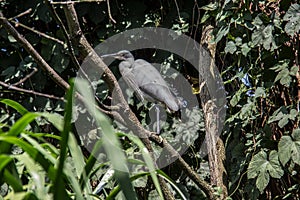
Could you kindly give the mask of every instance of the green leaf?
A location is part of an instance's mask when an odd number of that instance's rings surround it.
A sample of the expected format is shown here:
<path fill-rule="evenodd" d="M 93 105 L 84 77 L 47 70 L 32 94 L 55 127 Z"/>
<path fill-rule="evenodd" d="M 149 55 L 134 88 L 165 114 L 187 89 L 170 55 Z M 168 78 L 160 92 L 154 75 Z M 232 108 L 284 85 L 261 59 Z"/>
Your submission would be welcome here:
<path fill-rule="evenodd" d="M 291 159 L 296 163 L 299 165 L 300 165 L 300 129 L 295 129 L 297 130 L 294 130 L 291 136 L 282 136 L 278 144 L 278 148 L 279 158 L 282 164 L 285 166 L 287 162 Z"/>
<path fill-rule="evenodd" d="M 242 98 L 242 94 L 246 91 L 246 88 L 243 84 L 241 87 L 234 95 L 231 99 L 230 101 L 230 105 L 234 107 L 235 106 L 236 106 L 241 99 Z"/>
<path fill-rule="evenodd" d="M 262 170 L 256 180 L 256 186 L 259 190 L 262 193 L 264 189 L 265 189 L 269 182 L 270 177 L 266 170 Z M 266 166 L 261 166 L 264 167 Z"/>
<path fill-rule="evenodd" d="M 44 117 L 56 127 L 54 128 L 56 128 L 60 131 L 64 130 L 63 129 L 64 121 L 63 115 L 62 117 L 61 115 L 57 113 L 41 112 L 37 112 L 39 115 Z"/>
<path fill-rule="evenodd" d="M 289 87 L 291 81 L 292 81 L 289 69 L 289 64 L 290 60 L 286 59 L 278 62 L 274 67 L 270 68 L 271 69 L 276 71 L 274 72 L 279 72 L 276 77 L 274 81 L 275 82 L 277 82 L 279 79 L 281 84 L 287 87 Z"/>
<path fill-rule="evenodd" d="M 237 50 L 237 48 L 234 42 L 232 41 L 230 41 L 226 44 L 225 51 L 227 54 L 228 52 L 232 54 Z"/>
<path fill-rule="evenodd" d="M 31 122 L 37 117 L 40 116 L 36 113 L 31 113 L 29 112 L 27 113 L 16 122 L 10 129 L 8 133 L 8 135 L 12 136 L 16 136 L 20 134 L 29 124 Z"/>
<path fill-rule="evenodd" d="M 8 35 L 8 40 L 12 43 L 18 42 L 17 41 L 12 35 Z"/>
<path fill-rule="evenodd" d="M 269 159 L 268 160 L 267 153 L 263 150 L 258 153 L 252 158 L 248 167 L 247 177 L 250 179 L 257 177 L 256 184 L 257 188 L 262 192 L 268 184 L 269 182 L 270 176 L 274 178 L 281 178 L 281 177 L 284 173 L 284 172 L 280 165 L 278 158 L 278 154 L 275 150 L 271 151 L 269 155 Z"/>
<path fill-rule="evenodd" d="M 11 157 L 3 154 L 1 154 L 0 157 L 0 173 L 13 159 Z"/>
<path fill-rule="evenodd" d="M 255 91 L 255 98 L 261 97 L 264 98 L 266 97 L 265 88 L 263 87 L 257 87 Z"/>
<path fill-rule="evenodd" d="M 292 36 L 297 33 L 299 32 L 300 28 L 300 15 L 299 13 L 300 9 L 300 5 L 298 4 L 292 4 L 289 8 L 287 12 L 283 18 L 284 21 L 287 21 L 287 23 L 285 27 L 285 31 L 288 35 Z"/>
<path fill-rule="evenodd" d="M 223 38 L 223 36 L 227 35 L 230 29 L 230 25 L 225 25 L 227 26 L 223 26 L 221 27 L 216 35 L 216 38 L 214 42 L 217 43 Z"/>
<path fill-rule="evenodd" d="M 246 55 L 250 52 L 251 48 L 247 45 L 249 44 L 244 43 L 243 45 L 242 43 L 241 50 L 241 51 L 244 56 L 248 56 Z"/>
<path fill-rule="evenodd" d="M 155 166 L 151 157 L 150 154 L 145 146 L 139 138 L 133 135 L 125 134 L 121 134 L 124 136 L 126 136 L 138 146 L 142 153 L 143 159 L 144 159 L 146 164 L 148 168 L 152 179 L 156 189 L 158 192 L 158 193 L 162 200 L 163 198 L 163 194 L 161 190 L 157 175 L 156 176 L 156 171 Z"/>
<path fill-rule="evenodd" d="M 65 110 L 64 123 L 63 130 L 61 133 L 60 148 L 60 152 L 58 168 L 57 167 L 56 176 L 54 182 L 53 191 L 54 189 L 53 195 L 54 193 L 53 198 L 56 199 L 68 199 L 68 195 L 65 189 L 67 187 L 62 187 L 62 185 L 65 185 L 65 181 L 63 178 L 63 172 L 67 155 L 67 151 L 69 136 L 71 129 L 72 112 L 73 100 L 73 89 L 74 85 L 71 81 L 70 88 L 67 93 L 67 102 Z M 82 199 L 80 192 L 78 195 L 76 192 L 76 199 Z"/>
<path fill-rule="evenodd" d="M 271 177 L 279 179 L 280 178 L 283 176 L 284 172 L 279 162 L 278 156 L 278 152 L 274 150 L 272 150 L 269 155 L 269 164 L 267 170 L 269 173 Z"/>
<path fill-rule="evenodd" d="M 53 165 L 57 165 L 57 163 L 56 154 L 52 155 L 45 149 L 36 141 L 30 137 L 22 133 L 22 137 L 28 141 L 35 151 L 36 149 L 41 156 L 36 156 L 38 157 L 34 159 L 42 166 L 43 166 L 44 170 L 48 172 L 48 176 L 54 183 L 57 172 L 55 173 L 53 169 Z M 67 163 L 65 163 L 63 171 L 64 171 L 63 177 L 66 177 L 68 180 L 68 182 L 75 193 L 76 195 L 76 199 L 80 199 L 78 200 L 84 199 L 83 196 L 81 189 L 80 191 L 80 186 L 77 180 L 75 175 L 73 174 L 72 167 Z M 21 146 L 19 147 L 23 148 L 32 158 L 33 152 L 29 151 L 27 146 Z M 63 187 L 63 185 L 60 185 L 56 187 Z M 50 164 L 49 162 L 45 161 L 50 161 Z"/>
<path fill-rule="evenodd" d="M 19 192 L 23 191 L 23 186 L 21 180 L 18 179 L 15 175 L 16 174 L 13 174 L 7 169 L 6 168 L 2 174 L 2 176 L 3 180 L 11 186 L 15 192 Z"/>
<path fill-rule="evenodd" d="M 265 151 L 260 151 L 260 152 L 253 156 L 248 167 L 248 170 L 247 175 L 248 179 L 250 179 L 254 178 L 258 176 L 261 169 L 260 166 L 262 167 L 265 163 L 267 159 L 267 155 Z"/>
<path fill-rule="evenodd" d="M 13 108 L 18 111 L 21 115 L 24 115 L 29 112 L 27 109 L 17 102 L 9 99 L 4 99 L 0 101 L 0 102 L 5 104 Z"/>
<path fill-rule="evenodd" d="M 40 199 L 50 200 L 52 198 L 51 197 L 47 192 L 46 188 L 45 187 L 45 182 L 46 178 L 45 176 L 46 174 L 38 163 L 37 163 L 26 153 L 22 153 L 24 154 L 14 155 L 12 156 L 15 158 L 26 166 L 26 171 L 30 174 L 32 182 L 31 185 L 30 185 L 34 192 L 36 196 Z"/>
<path fill-rule="evenodd" d="M 263 45 L 263 46 L 266 50 L 270 50 L 270 48 L 273 52 L 273 50 L 278 48 L 275 41 L 275 37 L 273 35 L 274 30 L 274 26 L 273 24 L 269 24 L 265 25 L 264 24 L 262 20 L 265 16 L 263 15 L 259 15 L 255 18 L 254 23 L 254 24 L 256 28 L 251 36 L 253 44 L 256 46 L 257 45 Z"/>
<path fill-rule="evenodd" d="M 289 113 L 285 106 L 282 106 L 274 112 L 271 117 L 269 117 L 268 123 L 273 123 L 271 122 L 279 121 L 278 124 L 280 128 L 283 128 L 289 121 L 290 120 L 294 121 L 296 118 L 298 114 L 297 110 L 293 109 L 289 110 L 291 111 Z"/>
<path fill-rule="evenodd" d="M 299 69 L 299 67 L 295 65 L 290 69 L 290 75 L 292 76 L 296 76 L 297 73 Z"/>
<path fill-rule="evenodd" d="M 22 132 L 23 132 L 30 122 L 31 122 L 39 115 L 35 113 L 32 113 L 28 112 L 15 123 L 14 124 L 10 129 L 6 135 L 9 136 L 17 136 Z M 4 143 L 0 142 L 1 150 L 0 148 L 0 153 L 6 153 L 10 151 L 11 145 L 11 144 Z"/>
<path fill-rule="evenodd" d="M 106 152 L 112 164 L 113 168 L 115 172 L 115 177 L 121 187 L 124 194 L 127 199 L 137 199 L 136 194 L 130 180 L 129 171 L 124 153 L 121 146 L 120 142 L 117 137 L 107 117 L 102 113 L 96 109 L 95 105 L 96 105 L 92 91 L 88 90 L 89 86 L 87 81 L 80 79 L 76 79 L 76 84 L 75 86 L 79 93 L 84 97 L 83 101 L 89 113 L 93 116 L 96 121 L 98 126 L 102 128 L 103 145 Z"/>
<path fill-rule="evenodd" d="M 200 9 L 207 11 L 213 11 L 217 9 L 218 8 L 218 4 L 216 1 L 215 3 L 211 3 L 207 5 L 201 7 Z"/>
<path fill-rule="evenodd" d="M 283 115 L 285 116 L 281 118 L 283 119 L 279 120 L 278 125 L 280 128 L 283 128 L 288 122 L 289 121 L 287 115 Z"/>
<path fill-rule="evenodd" d="M 206 22 L 211 16 L 209 12 L 207 11 L 206 11 L 201 19 L 200 23 L 202 24 Z"/>

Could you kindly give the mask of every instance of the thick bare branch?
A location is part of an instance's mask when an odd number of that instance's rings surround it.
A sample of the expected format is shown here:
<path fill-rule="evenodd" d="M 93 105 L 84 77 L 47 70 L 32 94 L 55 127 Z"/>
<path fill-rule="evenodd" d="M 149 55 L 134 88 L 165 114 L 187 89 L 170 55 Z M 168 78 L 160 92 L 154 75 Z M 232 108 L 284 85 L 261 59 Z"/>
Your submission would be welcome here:
<path fill-rule="evenodd" d="M 225 158 L 225 153 L 223 141 L 218 137 L 217 133 L 219 133 L 219 127 L 218 120 L 219 118 L 217 110 L 218 108 L 215 102 L 212 98 L 209 92 L 205 81 L 201 75 L 201 70 L 199 74 L 199 79 L 202 84 L 200 88 L 200 94 L 201 104 L 203 108 L 205 119 L 206 137 L 208 157 L 209 158 L 210 174 L 211 184 L 220 187 L 222 191 L 221 199 L 226 199 L 227 195 L 227 188 L 225 184 L 224 177 L 226 173 L 223 162 Z M 206 45 L 211 57 L 207 56 L 208 57 L 202 59 L 207 59 L 205 63 L 207 63 L 211 70 L 215 67 L 215 57 L 216 45 L 211 42 L 211 33 L 214 27 L 208 24 L 204 29 L 202 33 L 201 43 L 203 46 Z M 202 60 L 198 63 L 204 62 Z"/>

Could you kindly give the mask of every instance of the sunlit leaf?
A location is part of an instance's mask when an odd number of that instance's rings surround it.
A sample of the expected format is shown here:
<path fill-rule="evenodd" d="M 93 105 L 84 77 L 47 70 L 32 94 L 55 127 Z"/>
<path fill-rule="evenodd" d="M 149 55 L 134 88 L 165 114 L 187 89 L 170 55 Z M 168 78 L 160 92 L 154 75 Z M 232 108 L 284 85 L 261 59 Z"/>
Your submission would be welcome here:
<path fill-rule="evenodd" d="M 226 53 L 230 53 L 233 54 L 237 49 L 237 48 L 234 42 L 233 41 L 229 41 L 226 45 L 225 50 Z"/>
<path fill-rule="evenodd" d="M 258 153 L 252 158 L 248 167 L 248 171 L 247 174 L 249 179 L 255 178 L 257 177 L 256 181 L 256 185 L 258 189 L 262 192 L 268 184 L 269 182 L 270 176 L 274 178 L 280 178 L 284 173 L 283 169 L 282 169 L 278 159 L 278 153 L 274 150 L 269 153 L 269 155 L 264 151 L 263 150 Z"/>
<path fill-rule="evenodd" d="M 283 19 L 285 21 L 287 21 L 285 28 L 286 33 L 292 36 L 296 33 L 299 32 L 300 28 L 300 14 L 299 16 L 300 5 L 296 3 L 297 4 L 292 4 L 289 8 L 285 15 Z"/>
<path fill-rule="evenodd" d="M 280 160 L 283 165 L 287 165 L 285 164 L 291 159 L 296 163 L 299 165 L 300 165 L 300 129 L 295 129 L 297 130 L 294 130 L 291 136 L 282 136 L 282 137 L 279 142 L 278 147 L 278 151 Z"/>

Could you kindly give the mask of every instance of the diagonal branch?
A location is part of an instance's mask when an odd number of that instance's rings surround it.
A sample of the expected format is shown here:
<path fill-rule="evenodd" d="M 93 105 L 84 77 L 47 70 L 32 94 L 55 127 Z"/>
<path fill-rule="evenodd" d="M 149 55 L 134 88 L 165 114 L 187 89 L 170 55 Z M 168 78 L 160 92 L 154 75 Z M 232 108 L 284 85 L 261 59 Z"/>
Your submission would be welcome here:
<path fill-rule="evenodd" d="M 31 77 L 38 71 L 37 68 L 34 67 L 32 72 L 24 77 L 24 78 L 15 83 L 11 84 L 11 85 L 15 86 L 19 85 L 23 83 L 28 79 Z"/>
<path fill-rule="evenodd" d="M 15 29 L 3 15 L 1 11 L 0 12 L 0 24 L 4 25 L 3 26 L 23 47 L 33 58 L 37 63 L 39 67 L 41 67 L 50 77 L 53 81 L 54 81 L 61 87 L 65 90 L 69 89 L 69 84 L 56 73 L 54 69 L 51 68 L 48 64 L 40 55 L 28 41 Z"/>

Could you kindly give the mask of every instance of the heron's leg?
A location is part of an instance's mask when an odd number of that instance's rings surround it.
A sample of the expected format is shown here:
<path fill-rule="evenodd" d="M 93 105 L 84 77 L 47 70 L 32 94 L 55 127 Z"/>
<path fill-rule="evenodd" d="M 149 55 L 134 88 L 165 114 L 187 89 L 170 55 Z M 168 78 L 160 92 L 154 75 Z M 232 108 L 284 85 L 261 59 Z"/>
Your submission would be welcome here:
<path fill-rule="evenodd" d="M 156 126 L 157 130 L 156 131 L 158 135 L 160 132 L 160 110 L 158 105 L 155 105 L 156 112 L 156 116 L 157 120 L 156 118 L 157 124 L 157 128 Z"/>

